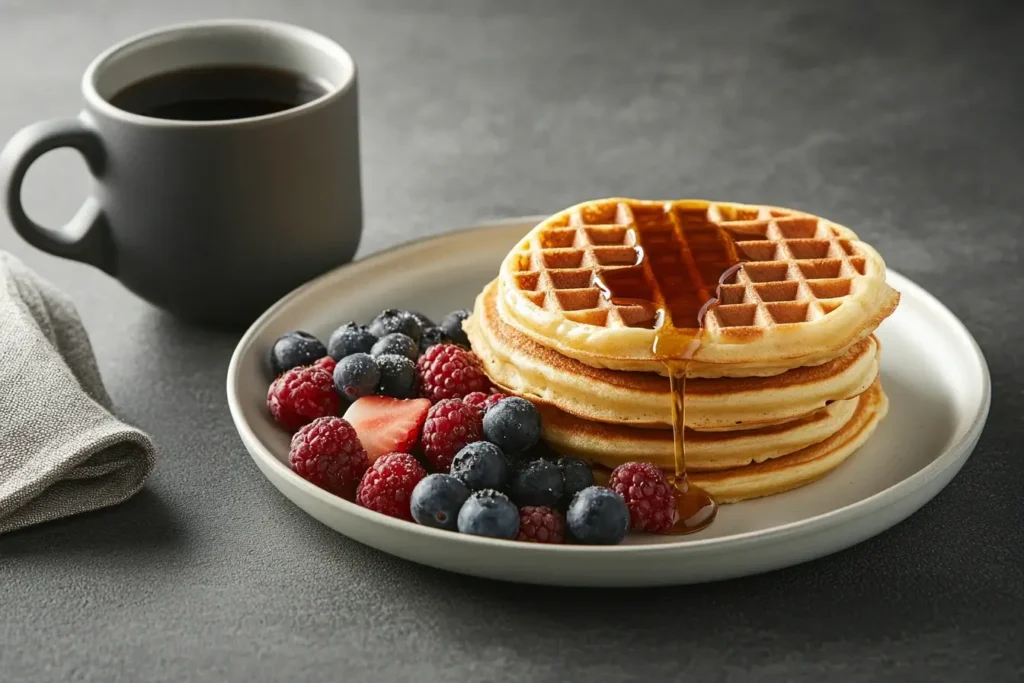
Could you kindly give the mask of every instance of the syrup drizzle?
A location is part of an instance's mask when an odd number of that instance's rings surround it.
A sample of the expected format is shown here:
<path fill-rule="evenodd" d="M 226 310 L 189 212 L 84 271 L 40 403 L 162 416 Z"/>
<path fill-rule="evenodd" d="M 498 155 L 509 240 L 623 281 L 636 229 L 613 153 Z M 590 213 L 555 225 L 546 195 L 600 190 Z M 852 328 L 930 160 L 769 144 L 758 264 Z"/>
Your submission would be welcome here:
<path fill-rule="evenodd" d="M 652 353 L 665 364 L 670 384 L 674 450 L 674 484 L 679 518 L 669 533 L 678 534 L 692 533 L 707 527 L 717 515 L 717 505 L 708 493 L 689 483 L 686 468 L 686 439 L 685 416 L 686 379 L 690 365 L 701 344 L 707 316 L 722 299 L 722 286 L 731 282 L 742 267 L 742 260 L 731 236 L 708 218 L 706 211 L 685 211 L 669 206 L 665 210 L 635 213 L 635 226 L 626 232 L 638 256 L 634 264 L 600 271 L 594 275 L 594 282 L 613 305 L 632 308 L 631 326 L 656 330 Z M 655 289 L 661 292 L 663 301 L 655 302 Z"/>

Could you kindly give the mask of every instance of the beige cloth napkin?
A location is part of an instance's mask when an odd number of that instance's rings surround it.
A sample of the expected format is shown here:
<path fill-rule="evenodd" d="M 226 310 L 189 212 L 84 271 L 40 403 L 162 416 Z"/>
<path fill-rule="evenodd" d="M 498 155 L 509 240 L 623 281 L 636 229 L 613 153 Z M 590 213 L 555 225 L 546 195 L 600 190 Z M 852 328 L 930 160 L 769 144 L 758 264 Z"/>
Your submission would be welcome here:
<path fill-rule="evenodd" d="M 102 382 L 89 340 L 73 304 L 50 283 L 42 279 L 11 255 L 0 251 L 0 533 L 120 503 L 139 492 L 154 465 L 154 445 L 146 434 L 117 420 L 112 411 L 112 404 Z"/>

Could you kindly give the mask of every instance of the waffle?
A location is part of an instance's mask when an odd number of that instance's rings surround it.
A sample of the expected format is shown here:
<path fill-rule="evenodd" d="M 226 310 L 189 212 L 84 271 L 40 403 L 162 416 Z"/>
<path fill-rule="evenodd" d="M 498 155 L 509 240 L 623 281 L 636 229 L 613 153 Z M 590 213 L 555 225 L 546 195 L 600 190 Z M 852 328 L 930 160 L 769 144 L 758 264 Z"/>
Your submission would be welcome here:
<path fill-rule="evenodd" d="M 496 303 L 497 283 L 491 282 L 477 298 L 473 313 L 465 325 L 473 348 L 491 379 L 504 389 L 586 420 L 640 427 L 666 428 L 671 426 L 671 402 L 667 378 L 653 373 L 626 372 L 592 367 L 540 345 L 500 319 Z M 817 411 L 832 401 L 853 398 L 868 389 L 878 374 L 878 342 L 871 336 L 854 344 L 845 354 L 820 365 L 793 369 L 774 376 L 742 378 L 694 378 L 687 383 L 687 426 L 702 430 L 737 430 L 786 421 Z"/>
<path fill-rule="evenodd" d="M 722 283 L 720 303 L 705 317 L 700 343 L 689 366 L 690 376 L 771 375 L 796 367 L 824 363 L 866 336 L 895 309 L 900 295 L 885 283 L 885 264 L 877 252 L 849 229 L 810 214 L 782 208 L 696 200 L 658 201 L 612 198 L 582 203 L 551 216 L 530 231 L 506 257 L 499 274 L 498 308 L 502 319 L 540 344 L 594 367 L 664 373 L 665 351 L 655 352 L 655 339 L 671 331 L 690 339 L 699 333 L 692 302 L 714 298 L 722 263 L 743 261 L 743 267 Z M 629 277 L 641 282 L 630 297 L 608 296 L 608 283 Z M 669 357 L 681 357 L 678 344 Z"/>

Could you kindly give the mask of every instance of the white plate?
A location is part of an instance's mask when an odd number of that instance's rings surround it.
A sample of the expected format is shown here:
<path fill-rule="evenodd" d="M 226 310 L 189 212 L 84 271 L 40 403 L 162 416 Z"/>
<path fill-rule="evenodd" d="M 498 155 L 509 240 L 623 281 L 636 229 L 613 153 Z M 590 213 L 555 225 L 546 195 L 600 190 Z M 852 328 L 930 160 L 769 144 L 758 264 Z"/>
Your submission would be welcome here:
<path fill-rule="evenodd" d="M 385 307 L 416 309 L 434 317 L 472 304 L 476 293 L 493 277 L 508 249 L 540 218 L 520 218 L 457 232 L 396 248 L 328 273 L 286 296 L 257 320 L 238 343 L 227 374 L 227 393 L 232 416 L 242 441 L 260 470 L 291 501 L 320 521 L 351 538 L 391 554 L 434 567 L 483 577 L 544 584 L 622 586 L 682 584 L 736 577 L 789 566 L 841 550 L 890 528 L 920 508 L 950 481 L 976 446 L 991 403 L 989 374 L 983 355 L 968 331 L 949 310 L 918 286 L 890 270 L 889 280 L 903 295 L 898 310 L 881 328 L 883 381 L 891 401 L 890 413 L 867 444 L 838 469 L 816 483 L 782 495 L 723 507 L 716 522 L 707 530 L 685 538 L 631 534 L 624 545 L 612 547 L 549 546 L 494 540 L 435 530 L 380 515 L 333 496 L 298 477 L 287 467 L 288 435 L 276 427 L 264 407 L 268 381 L 261 364 L 264 353 L 280 334 L 300 328 L 325 339 L 336 325 L 349 320 L 366 321 Z"/>

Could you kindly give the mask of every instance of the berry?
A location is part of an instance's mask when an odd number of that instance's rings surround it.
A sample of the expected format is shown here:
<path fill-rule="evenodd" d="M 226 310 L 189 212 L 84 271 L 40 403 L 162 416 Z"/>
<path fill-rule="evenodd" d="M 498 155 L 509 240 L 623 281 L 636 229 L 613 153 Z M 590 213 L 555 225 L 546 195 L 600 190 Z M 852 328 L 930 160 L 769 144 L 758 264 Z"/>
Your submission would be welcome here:
<path fill-rule="evenodd" d="M 434 326 L 424 327 L 422 333 L 419 343 L 419 353 L 423 353 L 432 346 L 451 343 L 451 339 L 448 336 L 441 328 Z"/>
<path fill-rule="evenodd" d="M 444 317 L 438 325 L 449 337 L 453 342 L 468 349 L 470 345 L 468 337 L 462 326 L 463 321 L 471 315 L 470 310 L 460 309 L 451 312 Z"/>
<path fill-rule="evenodd" d="M 367 455 L 357 436 L 356 431 L 347 420 L 331 416 L 319 418 L 301 428 L 291 439 L 289 458 L 292 469 L 300 476 L 316 486 L 349 500 L 353 499 L 358 484 L 368 466 Z"/>
<path fill-rule="evenodd" d="M 404 356 L 393 354 L 378 355 L 375 360 L 380 372 L 380 378 L 378 388 L 378 393 L 387 396 L 398 398 L 414 398 L 417 394 L 415 362 Z"/>
<path fill-rule="evenodd" d="M 451 465 L 451 475 L 457 477 L 472 490 L 491 489 L 502 489 L 508 477 L 509 471 L 509 464 L 503 452 L 495 445 L 485 441 L 479 441 L 465 445 L 455 456 Z"/>
<path fill-rule="evenodd" d="M 295 367 L 309 365 L 328 353 L 322 342 L 312 335 L 303 331 L 294 331 L 285 334 L 278 338 L 272 346 L 269 353 L 269 362 L 272 373 L 275 377 Z"/>
<path fill-rule="evenodd" d="M 347 410 L 344 416 L 355 428 L 371 462 L 383 455 L 390 453 L 409 453 L 415 446 L 431 403 L 425 399 L 402 400 L 383 396 L 367 396 L 357 400 Z"/>
<path fill-rule="evenodd" d="M 411 495 L 415 487 L 426 475 L 425 470 L 412 455 L 401 453 L 393 453 L 381 457 L 374 461 L 366 471 L 359 483 L 356 494 L 356 502 L 363 507 L 390 516 L 413 522 L 410 506 Z"/>
<path fill-rule="evenodd" d="M 420 325 L 422 330 L 432 327 L 436 327 L 436 324 L 432 320 L 422 313 L 417 311 L 407 311 L 407 313 L 417 320 Z"/>
<path fill-rule="evenodd" d="M 610 489 L 597 486 L 591 486 L 579 492 L 570 503 L 566 516 L 566 526 L 571 536 L 580 543 L 594 545 L 614 545 L 621 542 L 629 529 L 630 521 L 629 511 L 625 502 L 620 495 Z"/>
<path fill-rule="evenodd" d="M 457 399 L 445 399 L 433 405 L 427 414 L 422 435 L 423 455 L 438 472 L 448 472 L 455 455 L 467 444 L 481 440 L 482 431 L 479 417 L 474 410 Z"/>
<path fill-rule="evenodd" d="M 358 325 L 354 322 L 349 322 L 337 328 L 330 336 L 327 345 L 328 354 L 336 360 L 340 360 L 344 357 L 358 353 L 369 353 L 373 345 L 377 341 L 377 337 L 368 331 L 366 326 Z"/>
<path fill-rule="evenodd" d="M 459 532 L 475 535 L 506 539 L 515 539 L 519 530 L 519 511 L 506 495 L 494 490 L 486 489 L 471 494 L 462 507 L 458 515 L 457 524 Z"/>
<path fill-rule="evenodd" d="M 410 313 L 393 309 L 386 309 L 376 316 L 368 326 L 370 332 L 379 338 L 395 332 L 400 332 L 411 338 L 418 345 L 422 330 L 420 322 Z"/>
<path fill-rule="evenodd" d="M 375 394 L 380 380 L 380 371 L 374 359 L 366 353 L 357 353 L 348 356 L 338 361 L 333 374 L 334 385 L 338 393 L 350 401 L 354 401 L 358 398 Z"/>
<path fill-rule="evenodd" d="M 314 366 L 319 367 L 325 370 L 333 376 L 333 373 L 336 366 L 336 360 L 328 355 L 319 359 L 313 363 Z"/>
<path fill-rule="evenodd" d="M 511 479 L 509 491 L 512 498 L 520 507 L 525 505 L 555 507 L 559 504 L 563 493 L 563 483 L 561 471 L 553 461 L 538 459 L 526 463 L 517 469 Z"/>
<path fill-rule="evenodd" d="M 520 527 L 516 540 L 520 541 L 537 543 L 558 544 L 564 543 L 565 537 L 565 521 L 561 513 L 549 507 L 539 506 L 525 506 L 520 509 Z"/>
<path fill-rule="evenodd" d="M 608 487 L 623 497 L 629 511 L 631 529 L 656 533 L 667 533 L 678 519 L 677 503 L 670 483 L 662 470 L 648 462 L 627 462 L 615 468 L 610 476 Z"/>
<path fill-rule="evenodd" d="M 499 393 L 487 394 L 477 391 L 466 395 L 463 399 L 463 402 L 475 408 L 479 413 L 482 418 L 486 411 L 501 400 L 508 397 L 506 394 Z"/>
<path fill-rule="evenodd" d="M 430 399 L 435 402 L 445 399 L 460 398 L 472 392 L 489 392 L 490 382 L 476 358 L 472 353 L 452 344 L 441 344 L 429 348 L 417 361 L 417 372 L 420 384 L 420 395 Z"/>
<path fill-rule="evenodd" d="M 561 472 L 563 480 L 563 500 L 567 503 L 580 491 L 594 484 L 594 478 L 593 471 L 587 463 L 577 458 L 569 457 L 562 457 L 557 460 L 557 464 Z"/>
<path fill-rule="evenodd" d="M 496 444 L 508 453 L 523 453 L 536 445 L 541 436 L 541 418 L 535 406 L 528 400 L 518 397 L 507 397 L 486 411 L 483 420 L 484 433 L 488 441 Z"/>
<path fill-rule="evenodd" d="M 396 332 L 388 334 L 378 340 L 371 349 L 370 354 L 375 357 L 387 354 L 391 354 L 404 356 L 415 362 L 419 354 L 417 343 L 405 334 Z"/>
<path fill-rule="evenodd" d="M 321 368 L 313 366 L 300 366 L 287 371 L 271 383 L 267 397 L 267 405 L 270 412 L 277 422 L 290 431 L 294 431 L 317 418 L 336 414 L 339 408 L 340 400 L 334 389 L 330 374 Z"/>
<path fill-rule="evenodd" d="M 422 525 L 453 531 L 457 531 L 457 522 L 459 511 L 470 495 L 470 491 L 462 481 L 449 474 L 430 474 L 420 481 L 413 490 L 411 497 L 411 513 L 414 520 Z"/>

